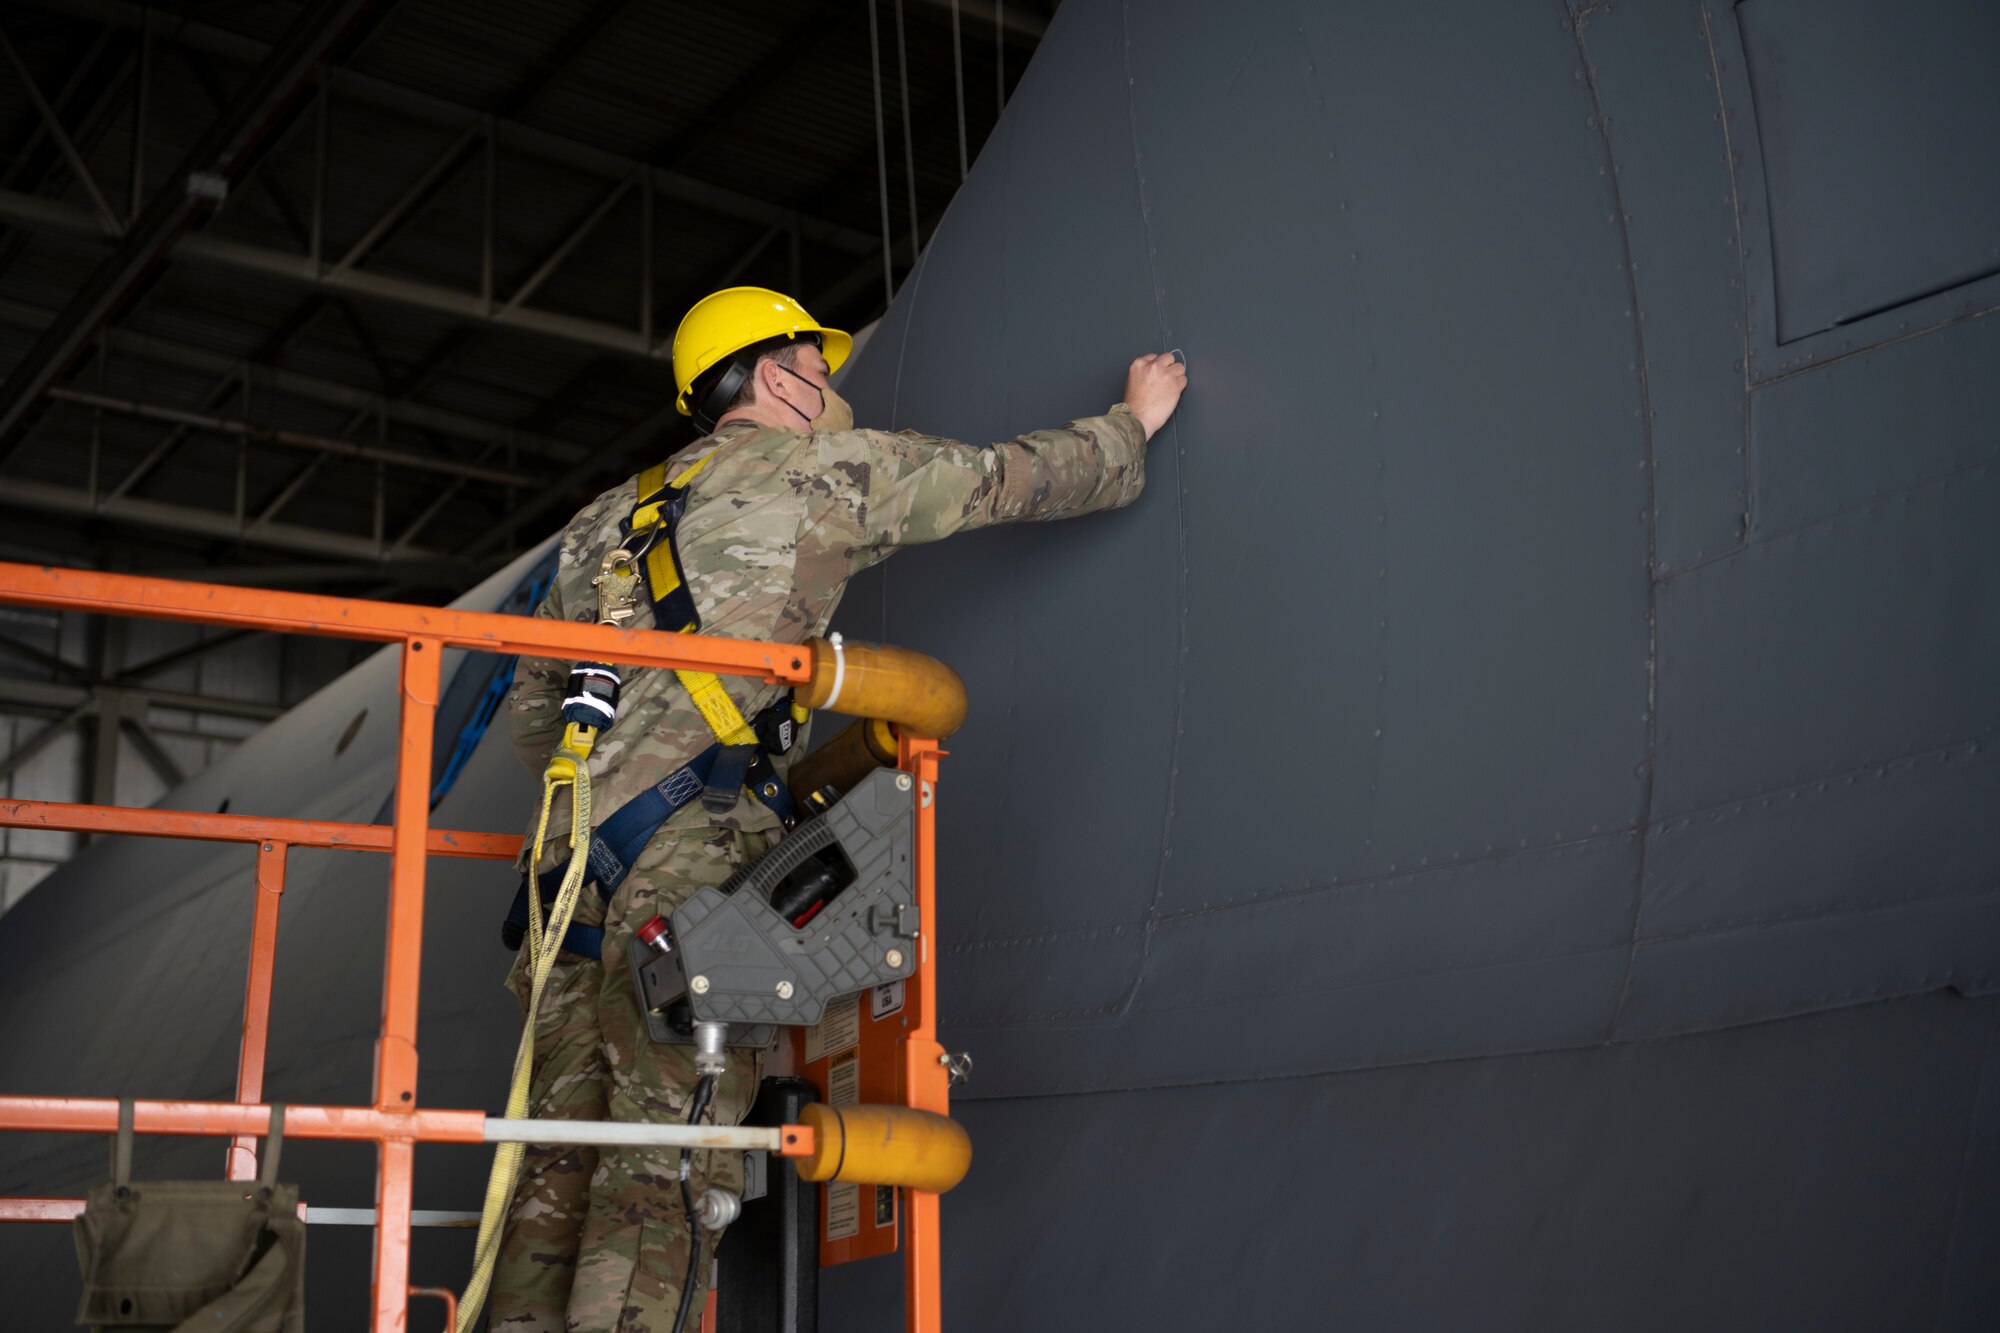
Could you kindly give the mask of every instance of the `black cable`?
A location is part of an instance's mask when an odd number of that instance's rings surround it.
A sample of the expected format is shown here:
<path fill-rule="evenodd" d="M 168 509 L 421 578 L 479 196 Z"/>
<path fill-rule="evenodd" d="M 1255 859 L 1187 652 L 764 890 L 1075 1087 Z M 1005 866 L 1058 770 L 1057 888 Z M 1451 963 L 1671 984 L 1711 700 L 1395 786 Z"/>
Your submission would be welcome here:
<path fill-rule="evenodd" d="M 690 1234 L 689 1261 L 683 1283 L 683 1292 L 673 1326 L 673 1333 L 683 1333 L 691 1308 L 701 1256 L 701 1229 L 697 1222 L 690 1180 L 691 1149 L 683 1146 L 679 1161 L 679 1186 Z M 699 1080 L 691 1103 L 687 1123 L 691 1126 L 697 1124 L 706 1111 L 716 1085 L 716 1075 L 706 1074 Z"/>

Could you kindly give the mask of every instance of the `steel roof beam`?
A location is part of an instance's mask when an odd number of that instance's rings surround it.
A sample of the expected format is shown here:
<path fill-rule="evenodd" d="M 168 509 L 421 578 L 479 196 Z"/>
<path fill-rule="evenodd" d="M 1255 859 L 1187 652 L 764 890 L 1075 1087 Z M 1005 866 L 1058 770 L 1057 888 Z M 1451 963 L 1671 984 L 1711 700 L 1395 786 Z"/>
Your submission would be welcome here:
<path fill-rule="evenodd" d="M 469 570 L 467 563 L 456 560 L 429 564 L 401 558 L 387 569 L 379 563 L 327 563 L 167 566 L 155 571 L 157 577 L 209 582 L 234 586 L 296 589 L 319 586 L 367 584 L 395 587 L 447 589 L 454 596 L 463 591 Z"/>
<path fill-rule="evenodd" d="M 162 531 L 287 551 L 390 566 L 406 561 L 438 562 L 451 558 L 441 551 L 412 548 L 394 553 L 370 537 L 290 524 L 270 523 L 257 526 L 230 513 L 125 496 L 114 499 L 95 497 L 80 489 L 11 477 L 0 490 L 0 505 L 32 511 L 64 513 L 135 525 Z"/>
<path fill-rule="evenodd" d="M 315 294 L 249 357 L 253 362 L 274 362 L 324 311 L 335 311 L 346 321 L 364 355 L 376 368 L 383 392 L 407 395 L 420 389 L 424 376 L 414 373 L 400 386 L 373 335 L 350 300 L 323 292 Z M 310 218 L 304 215 L 268 175 L 253 168 L 250 174 L 279 212 L 295 242 L 316 258 L 320 256 L 323 219 L 323 182 L 316 178 Z M 317 476 L 331 454 L 322 451 L 309 461 L 260 512 L 252 528 L 264 527 Z M 201 54 L 181 47 L 180 53 L 218 112 L 226 100 L 217 79 Z M 317 171 L 322 171 L 330 90 L 322 77 L 313 108 L 316 133 Z M 212 410 L 233 391 L 239 377 L 225 374 L 210 389 L 201 406 Z M 351 267 L 370 246 L 386 238 L 387 227 L 372 232 L 340 261 L 338 267 Z M 365 424 L 371 413 L 358 409 L 337 434 L 349 436 Z M 455 468 L 456 480 L 442 493 L 455 495 L 465 484 L 468 474 Z M 189 425 L 183 424 L 169 437 L 167 448 L 185 436 Z M 488 443 L 478 461 L 483 463 L 496 447 Z M 472 130 L 483 138 L 483 123 L 476 123 Z M 426 432 L 427 442 L 437 447 L 436 436 Z M 449 457 L 449 451 L 439 448 L 439 455 Z"/>
<path fill-rule="evenodd" d="M 622 470 L 640 447 L 656 442 L 660 434 L 673 425 L 679 416 L 677 406 L 670 400 L 627 428 L 616 439 L 544 485 L 465 546 L 459 555 L 466 560 L 492 556 L 496 552 L 509 550 L 521 529 L 544 519 L 560 507 L 574 490 L 607 473 Z"/>
<path fill-rule="evenodd" d="M 534 294 L 639 180 L 636 175 L 615 185 L 603 195 L 589 213 L 575 223 L 560 242 L 541 260 L 531 275 L 522 282 L 500 308 L 498 314 L 510 314 L 521 310 L 526 300 Z M 643 346 L 649 341 L 643 330 L 636 335 Z"/>
<path fill-rule="evenodd" d="M 215 197 L 201 183 L 218 179 L 224 188 L 247 167 L 257 146 L 281 118 L 298 88 L 369 6 L 372 0 L 322 0 L 300 16 L 254 71 L 228 113 L 219 118 L 184 157 L 172 180 L 155 195 L 117 244 L 0 387 L 0 442 L 11 438 L 103 322 L 126 300 Z"/>
<path fill-rule="evenodd" d="M 528 474 L 467 462 L 441 455 L 418 454 L 381 445 L 277 427 L 272 425 L 59 386 L 48 391 L 51 399 L 138 418 L 331 456 L 359 459 L 498 485 L 524 488 L 539 485 L 538 479 Z"/>
<path fill-rule="evenodd" d="M 419 178 L 382 214 L 363 236 L 356 240 L 334 266 L 336 272 L 353 269 L 386 237 L 399 228 L 411 214 L 430 199 L 444 182 L 463 162 L 471 147 L 480 141 L 486 130 L 484 120 L 476 117 Z"/>
<path fill-rule="evenodd" d="M 28 138 L 12 151 L 13 160 L 0 182 L 0 186 L 12 187 L 37 159 L 36 155 L 47 144 L 51 129 L 61 130 L 61 117 L 73 111 L 72 104 L 98 67 L 98 61 L 112 37 L 111 30 L 101 28 L 74 66 L 70 75 L 53 100 L 54 120 L 40 119 Z M 122 68 L 105 86 L 101 81 L 92 105 L 78 120 L 78 130 L 73 139 L 84 139 L 82 129 L 95 123 L 106 101 L 116 93 L 124 72 Z M 42 170 L 31 173 L 37 176 L 37 184 L 46 178 L 62 158 L 61 150 L 56 150 L 41 159 Z M 91 142 L 85 141 L 81 146 L 87 151 Z"/>
<path fill-rule="evenodd" d="M 0 677 L 0 708 L 12 707 L 45 710 L 79 710 L 78 717 L 94 711 L 98 696 L 115 694 L 126 700 L 151 705 L 260 720 L 271 720 L 286 711 L 282 705 L 146 687 L 65 684 Z"/>
<path fill-rule="evenodd" d="M 655 172 L 639 170 L 617 181 L 592 210 L 538 264 L 501 308 L 515 311 L 539 288 L 613 206 L 636 184 L 641 197 L 640 343 L 661 351 L 654 334 L 655 297 L 653 273 Z M 564 70 L 621 20 L 636 0 L 603 0 L 537 73 L 515 90 L 496 113 L 501 120 L 517 118 L 556 82 Z M 696 116 L 702 124 L 736 109 L 750 91 L 767 86 L 817 47 L 835 23 L 835 15 L 823 12 L 783 36 L 776 51 L 762 59 L 754 70 Z M 490 187 L 495 143 L 487 117 L 487 190 L 481 296 L 490 311 L 495 297 L 492 264 L 493 195 Z M 680 165 L 694 139 L 701 137 L 699 129 L 686 132 L 647 152 L 647 160 L 667 171 Z M 766 228 L 766 239 L 786 230 L 798 237 L 802 223 L 796 212 Z M 712 286 L 731 286 L 742 265 Z M 463 345 L 447 347 L 442 360 L 450 361 Z M 567 389 L 550 402 L 552 407 L 567 401 Z"/>
<path fill-rule="evenodd" d="M 492 121 L 499 144 L 541 161 L 615 181 L 640 172 L 649 177 L 656 195 L 722 216 L 769 224 L 791 216 L 791 206 L 753 197 L 498 115 Z M 331 81 L 342 97 L 455 132 L 480 111 L 379 77 L 342 68 L 331 70 Z M 271 49 L 267 43 L 194 20 L 155 17 L 154 39 L 198 49 L 238 63 L 257 63 Z M 129 28 L 138 28 L 148 10 L 127 0 L 13 0 L 18 5 Z M 867 232 L 808 215 L 802 221 L 806 239 L 858 254 L 874 252 L 878 240 Z"/>
<path fill-rule="evenodd" d="M 0 759 L 0 781 L 4 781 L 20 768 L 38 756 L 66 734 L 93 710 L 87 696 L 85 702 L 77 704 L 34 736 L 21 743 L 13 750 Z M 17 683 L 0 680 L 0 708 L 10 702 L 6 696 L 8 687 Z"/>
<path fill-rule="evenodd" d="M 387 414 L 388 420 L 525 454 L 571 462 L 593 452 L 586 447 L 492 421 L 253 361 L 247 365 L 253 387 L 373 415 Z M 212 375 L 240 377 L 246 368 L 244 360 L 229 355 L 115 327 L 105 333 L 112 352 L 155 364 Z M 39 330 L 53 320 L 53 312 L 12 300 L 0 299 L 0 324 Z M 6 213 L 6 200 L 0 196 L 0 216 Z"/>
<path fill-rule="evenodd" d="M 329 456 L 321 454 L 314 456 L 295 472 L 275 496 L 266 502 L 249 524 L 249 531 L 254 532 L 263 528 L 275 520 L 277 515 L 310 484 L 323 468 Z"/>
<path fill-rule="evenodd" d="M 127 739 L 131 741 L 142 759 L 170 790 L 186 780 L 186 776 L 141 714 L 120 713 L 117 719 Z"/>
<path fill-rule="evenodd" d="M 720 94 L 714 97 L 695 114 L 693 123 L 649 150 L 649 160 L 669 170 L 680 165 L 691 153 L 751 107 L 762 104 L 763 96 L 806 58 L 818 52 L 839 21 L 853 16 L 830 8 L 820 10 L 780 37 L 778 44 Z"/>
<path fill-rule="evenodd" d="M 575 64 L 605 42 L 627 15 L 642 9 L 648 0 L 600 0 L 599 4 L 584 16 L 538 64 L 536 69 L 507 100 L 500 113 L 514 120 L 525 114 L 562 79 Z"/>
<path fill-rule="evenodd" d="M 0 653 L 15 656 L 60 676 L 75 679 L 85 676 L 84 667 L 7 635 L 0 635 Z"/>
<path fill-rule="evenodd" d="M 484 151 L 486 215 L 482 227 L 482 265 L 481 298 L 490 304 L 493 298 L 493 181 L 496 146 L 492 114 L 476 116 L 454 143 L 334 266 L 340 270 L 353 269 L 374 249 L 385 243 L 428 207 L 433 197 L 468 161 L 475 146 Z M 598 44 L 626 13 L 644 0 L 603 0 L 502 103 L 496 115 L 516 119 L 549 89 L 573 61 Z M 323 181 L 328 107 L 332 94 L 330 79 L 323 77 L 316 102 L 316 181 L 311 218 L 302 229 L 288 201 L 260 174 L 259 179 L 283 213 L 295 236 L 316 262 L 322 257 Z M 472 340 L 474 329 L 462 326 L 451 333 L 424 359 L 427 370 L 414 372 L 398 387 L 384 371 L 384 390 L 407 394 L 451 362 Z M 349 303 L 321 290 L 310 299 L 312 311 L 337 301 L 359 334 L 363 333 Z M 641 337 L 650 342 L 650 320 L 642 320 Z M 181 51 L 192 60 L 192 47 L 182 46 Z M 371 352 L 380 369 L 382 360 Z"/>
<path fill-rule="evenodd" d="M 0 28 L 0 50 L 8 58 L 41 121 L 42 126 L 67 161 L 75 178 L 89 196 L 103 224 L 113 231 L 122 230 L 122 222 L 104 195 L 82 154 L 62 125 L 59 115 L 43 94 L 33 74 L 4 30 Z"/>
<path fill-rule="evenodd" d="M 210 263 L 328 289 L 371 300 L 413 307 L 451 316 L 469 324 L 483 324 L 608 350 L 643 359 L 666 356 L 666 347 L 650 348 L 639 330 L 546 310 L 526 308 L 490 309 L 477 293 L 456 290 L 440 285 L 361 270 L 329 270 L 321 274 L 306 256 L 202 234 L 186 236 L 174 251 L 176 257 Z"/>
<path fill-rule="evenodd" d="M 122 685 L 136 685 L 155 675 L 195 663 L 213 654 L 258 636 L 258 631 L 244 629 L 227 631 L 221 635 L 199 640 L 189 645 L 122 668 L 112 683 Z"/>
<path fill-rule="evenodd" d="M 138 37 L 103 27 L 92 49 L 106 57 L 81 70 L 55 101 L 59 112 L 68 117 L 73 96 L 89 95 L 89 104 L 72 124 L 72 139 L 87 157 L 96 151 L 100 142 L 112 131 L 125 102 L 138 98 L 134 110 L 134 165 L 143 159 L 135 150 L 145 113 L 144 90 L 148 80 L 148 47 L 142 35 Z M 41 191 L 56 179 L 63 157 L 51 144 L 41 154 L 34 151 L 37 138 L 33 136 L 0 183 L 0 189 L 20 189 L 32 194 Z M 28 228 L 13 228 L 0 245 L 0 273 L 8 272 L 33 239 Z M 125 213 L 127 225 L 136 215 L 143 172 L 135 170 L 128 184 Z"/>
<path fill-rule="evenodd" d="M 376 301 L 409 306 L 451 316 L 470 324 L 487 325 L 594 347 L 642 359 L 662 359 L 671 354 L 664 338 L 652 347 L 638 329 L 535 308 L 493 309 L 476 293 L 359 269 L 339 270 L 317 265 L 307 256 L 194 231 L 182 236 L 169 248 L 173 258 L 209 263 Z M 110 239 L 89 210 L 43 197 L 0 191 L 0 221 L 78 236 Z"/>
<path fill-rule="evenodd" d="M 350 270 L 427 208 L 434 197 L 468 163 L 475 148 L 482 150 L 484 176 L 484 216 L 482 222 L 481 299 L 490 305 L 494 298 L 494 181 L 498 140 L 493 128 L 495 119 L 517 119 L 554 85 L 573 62 L 599 43 L 640 0 L 602 0 L 537 68 L 504 99 L 494 114 L 477 116 L 438 160 L 339 261 L 335 268 Z M 455 330 L 424 360 L 437 370 L 450 365 L 472 340 L 470 327 Z M 301 241 L 315 259 L 321 258 L 323 197 L 316 187 L 310 230 Z M 317 106 L 319 137 L 316 148 L 320 161 L 316 170 L 324 171 L 326 114 L 332 94 L 331 82 L 323 81 Z M 641 318 L 641 337 L 650 344 L 650 318 Z M 328 301 L 335 299 L 322 292 L 315 300 Z M 618 188 L 621 192 L 632 178 L 627 176 Z M 518 293 L 511 306 L 526 298 Z"/>

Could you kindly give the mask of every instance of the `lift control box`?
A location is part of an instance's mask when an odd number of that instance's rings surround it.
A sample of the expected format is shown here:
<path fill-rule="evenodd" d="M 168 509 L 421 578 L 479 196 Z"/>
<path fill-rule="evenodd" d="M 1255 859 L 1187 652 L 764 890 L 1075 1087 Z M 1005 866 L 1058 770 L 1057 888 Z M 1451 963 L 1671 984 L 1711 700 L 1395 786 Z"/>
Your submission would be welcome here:
<path fill-rule="evenodd" d="M 631 957 L 652 1039 L 669 1045 L 692 1042 L 692 1022 L 726 1022 L 731 1046 L 768 1046 L 779 1027 L 817 1024 L 829 1002 L 910 977 L 916 969 L 917 904 L 914 847 L 917 795 L 911 774 L 883 768 L 872 773 L 824 811 L 801 823 L 770 851 L 717 887 L 700 889 L 671 914 L 672 951 L 664 956 L 633 942 Z"/>

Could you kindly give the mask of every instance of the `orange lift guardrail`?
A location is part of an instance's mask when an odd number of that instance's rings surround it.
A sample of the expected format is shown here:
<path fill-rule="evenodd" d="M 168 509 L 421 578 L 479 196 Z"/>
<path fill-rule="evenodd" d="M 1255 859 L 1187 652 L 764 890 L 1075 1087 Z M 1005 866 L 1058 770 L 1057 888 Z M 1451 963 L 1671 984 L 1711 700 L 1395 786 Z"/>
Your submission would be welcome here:
<path fill-rule="evenodd" d="M 414 1151 L 418 1142 L 581 1141 L 592 1132 L 607 1141 L 627 1127 L 555 1123 L 502 1120 L 479 1111 L 419 1107 L 417 1024 L 427 855 L 509 860 L 519 852 L 519 837 L 429 828 L 433 735 L 444 647 L 746 676 L 795 687 L 812 699 L 817 648 L 197 583 L 0 562 L 0 603 L 400 644 L 399 740 L 392 825 L 374 825 L 26 801 L 0 802 L 0 826 L 243 843 L 256 847 L 255 906 L 235 1101 L 227 1102 L 139 1100 L 134 1115 L 135 1132 L 230 1137 L 228 1179 L 255 1178 L 255 1139 L 268 1128 L 269 1106 L 261 1102 L 279 916 L 288 853 L 293 846 L 387 852 L 391 859 L 382 1017 L 376 1046 L 374 1104 L 366 1107 L 287 1105 L 285 1133 L 292 1137 L 371 1140 L 379 1144 L 370 1327 L 377 1333 L 403 1331 L 411 1296 L 453 1298 L 449 1292 L 409 1284 Z M 921 785 L 916 830 L 919 922 L 917 969 L 909 981 L 894 1082 L 904 1106 L 948 1114 L 948 1074 L 934 1028 L 935 965 L 934 790 L 941 751 L 937 740 L 903 734 L 897 760 Z M 938 1195 L 906 1190 L 903 1237 L 906 1333 L 936 1333 L 941 1328 Z M 0 1096 L 0 1130 L 115 1133 L 118 1102 L 91 1098 Z M 810 1156 L 815 1135 L 808 1125 L 695 1128 L 695 1146 L 761 1148 L 788 1157 Z M 81 1199 L 0 1199 L 0 1221 L 64 1221 L 81 1211 Z"/>

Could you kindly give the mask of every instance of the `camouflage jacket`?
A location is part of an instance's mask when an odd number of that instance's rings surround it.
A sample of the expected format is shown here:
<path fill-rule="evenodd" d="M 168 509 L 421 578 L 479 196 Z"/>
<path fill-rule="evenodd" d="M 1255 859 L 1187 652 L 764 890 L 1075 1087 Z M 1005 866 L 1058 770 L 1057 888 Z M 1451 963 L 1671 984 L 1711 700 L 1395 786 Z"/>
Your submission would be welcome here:
<path fill-rule="evenodd" d="M 669 464 L 670 481 L 706 455 L 716 455 L 695 480 L 678 531 L 679 555 L 705 634 L 793 643 L 824 634 L 849 578 L 899 549 L 994 523 L 1064 518 L 1123 506 L 1137 497 L 1143 487 L 1145 434 L 1139 422 L 1122 403 L 1106 414 L 985 448 L 919 434 L 862 430 L 798 433 L 733 422 L 684 449 Z M 595 824 L 711 744 L 714 738 L 672 672 L 626 667 L 617 721 L 599 740 L 590 761 Z M 537 615 L 585 622 L 598 618 L 593 578 L 636 502 L 636 476 L 600 496 L 576 516 L 561 534 L 558 569 Z M 559 711 L 569 663 L 525 657 L 517 665 L 509 701 L 510 738 L 523 762 L 539 775 L 563 729 Z M 761 804 L 745 796 L 728 816 L 712 816 L 696 801 L 680 810 L 668 827 L 711 825 L 774 831 L 780 824 Z M 746 718 L 773 702 L 780 691 L 760 681 L 724 675 L 723 682 Z M 566 788 L 551 814 L 550 842 L 566 851 L 569 816 Z M 642 597 L 633 627 L 653 628 L 651 608 Z"/>

